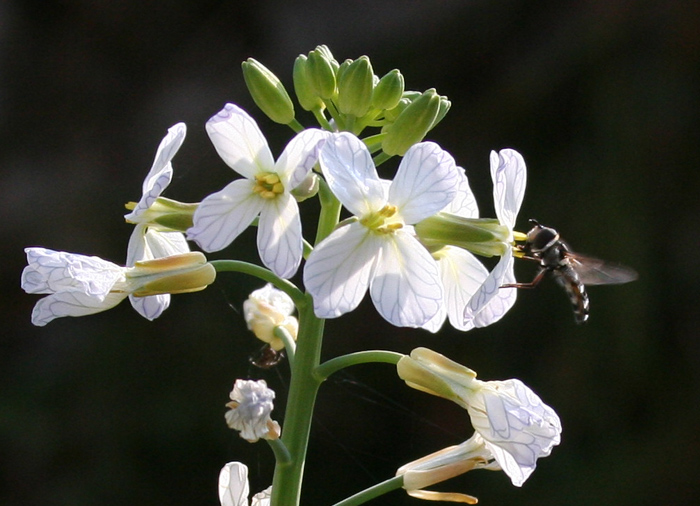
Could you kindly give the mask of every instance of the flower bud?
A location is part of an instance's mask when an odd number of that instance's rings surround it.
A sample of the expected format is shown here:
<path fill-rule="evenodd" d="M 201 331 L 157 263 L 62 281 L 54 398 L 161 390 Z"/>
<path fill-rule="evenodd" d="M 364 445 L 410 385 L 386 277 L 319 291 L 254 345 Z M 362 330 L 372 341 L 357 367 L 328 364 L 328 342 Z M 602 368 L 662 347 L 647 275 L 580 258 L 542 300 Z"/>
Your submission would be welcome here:
<path fill-rule="evenodd" d="M 243 73 L 245 82 L 252 97 L 257 106 L 271 119 L 275 122 L 286 125 L 293 121 L 295 116 L 293 104 L 286 90 L 278 78 L 268 69 L 253 58 L 250 58 L 242 64 Z"/>
<path fill-rule="evenodd" d="M 299 55 L 295 61 L 293 69 L 293 80 L 295 92 L 298 100 L 302 108 L 307 111 L 322 110 L 325 106 L 322 100 L 316 93 L 310 81 L 308 74 L 308 58 L 304 55 Z"/>
<path fill-rule="evenodd" d="M 403 76 L 398 69 L 394 69 L 381 78 L 374 88 L 371 103 L 372 107 L 379 110 L 390 110 L 396 107 L 403 96 L 404 88 L 404 80 Z"/>
<path fill-rule="evenodd" d="M 371 104 L 373 88 L 373 80 L 374 76 L 370 61 L 367 56 L 362 56 L 348 65 L 342 72 L 339 69 L 338 84 L 338 108 L 341 113 L 360 117 L 367 113 Z"/>
<path fill-rule="evenodd" d="M 292 299 L 285 293 L 268 283 L 265 287 L 252 292 L 243 305 L 244 316 L 249 330 L 253 331 L 256 337 L 262 341 L 269 344 L 274 350 L 279 351 L 284 348 L 284 342 L 273 334 L 276 327 L 283 327 L 295 340 L 298 332 L 298 320 L 292 314 L 295 308 Z"/>
<path fill-rule="evenodd" d="M 319 190 L 320 183 L 318 175 L 313 172 L 309 172 L 303 181 L 290 192 L 297 202 L 301 202 L 316 195 Z"/>
<path fill-rule="evenodd" d="M 446 96 L 440 96 L 440 106 L 436 117 L 432 124 L 431 123 L 430 130 L 432 130 L 444 118 L 451 107 L 451 103 Z"/>
<path fill-rule="evenodd" d="M 307 60 L 306 67 L 307 76 L 311 87 L 318 96 L 322 99 L 327 100 L 333 97 L 336 90 L 336 81 L 335 70 L 330 59 L 326 56 L 326 52 L 318 49 L 310 52 Z"/>
<path fill-rule="evenodd" d="M 125 278 L 138 287 L 132 291 L 133 295 L 139 297 L 169 293 L 173 294 L 194 292 L 205 288 L 215 280 L 216 274 L 215 268 L 207 262 L 206 256 L 199 252 L 192 252 L 172 256 L 135 262 L 134 267 L 128 268 L 125 273 Z"/>
<path fill-rule="evenodd" d="M 127 223 L 142 224 L 159 231 L 169 232 L 171 231 L 184 232 L 193 226 L 193 215 L 199 205 L 198 203 L 184 203 L 164 197 L 157 197 L 151 206 L 136 217 L 132 219 L 127 219 Z M 129 210 L 133 210 L 137 204 L 133 202 L 129 202 L 124 206 Z"/>
<path fill-rule="evenodd" d="M 456 246 L 482 256 L 502 256 L 510 246 L 510 230 L 496 219 L 482 218 L 468 218 L 444 212 L 440 212 L 415 224 L 414 229 L 421 243 L 433 251 L 447 245 Z"/>
<path fill-rule="evenodd" d="M 403 155 L 411 146 L 421 141 L 434 123 L 440 108 L 440 98 L 434 89 L 429 89 L 405 108 L 392 124 L 388 127 L 382 145 L 383 151 L 390 155 Z"/>

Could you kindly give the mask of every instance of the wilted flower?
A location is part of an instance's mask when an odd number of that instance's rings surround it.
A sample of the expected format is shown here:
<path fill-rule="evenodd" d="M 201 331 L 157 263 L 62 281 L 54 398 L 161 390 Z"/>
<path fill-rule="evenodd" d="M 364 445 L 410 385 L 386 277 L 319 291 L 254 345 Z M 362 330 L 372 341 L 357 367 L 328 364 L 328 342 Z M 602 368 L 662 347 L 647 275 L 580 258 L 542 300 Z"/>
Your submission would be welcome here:
<path fill-rule="evenodd" d="M 99 258 L 39 248 L 26 248 L 28 266 L 23 270 L 21 284 L 26 293 L 50 294 L 37 302 L 32 313 L 32 323 L 41 327 L 56 318 L 66 316 L 80 316 L 97 313 L 112 308 L 129 295 L 140 297 L 169 293 L 183 293 L 201 290 L 214 281 L 216 274 L 214 267 L 209 264 L 202 253 L 194 252 L 163 258 L 138 262 L 132 267 L 122 267 Z"/>
<path fill-rule="evenodd" d="M 482 438 L 477 432 L 470 439 L 459 445 L 446 448 L 407 464 L 398 469 L 396 475 L 404 477 L 403 487 L 410 496 L 425 500 L 457 502 L 471 504 L 477 504 L 477 499 L 472 496 L 460 493 L 428 491 L 423 489 L 475 469 L 500 470 L 490 450 L 486 447 Z"/>
<path fill-rule="evenodd" d="M 474 428 L 483 439 L 486 447 L 493 455 L 495 460 L 511 479 L 514 485 L 520 486 L 535 469 L 537 458 L 549 455 L 553 447 L 560 443 L 561 423 L 555 411 L 547 405 L 530 389 L 517 379 L 502 381 L 477 381 L 475 372 L 429 349 L 417 348 L 408 356 L 401 358 L 397 365 L 398 374 L 409 386 L 453 401 L 467 410 Z"/>
<path fill-rule="evenodd" d="M 276 327 L 283 327 L 295 340 L 298 332 L 298 319 L 291 315 L 295 309 L 293 301 L 287 294 L 268 283 L 265 287 L 252 292 L 243 305 L 244 316 L 249 330 L 253 332 L 257 338 L 270 345 L 274 350 L 278 351 L 284 349 L 284 342 L 273 334 Z"/>
<path fill-rule="evenodd" d="M 270 414 L 274 408 L 273 401 L 275 397 L 275 392 L 268 388 L 264 380 L 245 380 L 237 379 L 229 397 L 233 400 L 225 405 L 231 409 L 225 413 L 226 423 L 230 428 L 240 431 L 240 437 L 250 442 L 256 442 L 259 438 L 270 439 L 279 439 L 280 431 L 280 425 L 271 419 Z"/>
<path fill-rule="evenodd" d="M 249 485 L 248 480 L 248 467 L 239 462 L 229 462 L 220 471 L 218 487 L 221 506 L 248 506 Z M 271 487 L 253 496 L 251 506 L 269 506 L 270 502 Z"/>

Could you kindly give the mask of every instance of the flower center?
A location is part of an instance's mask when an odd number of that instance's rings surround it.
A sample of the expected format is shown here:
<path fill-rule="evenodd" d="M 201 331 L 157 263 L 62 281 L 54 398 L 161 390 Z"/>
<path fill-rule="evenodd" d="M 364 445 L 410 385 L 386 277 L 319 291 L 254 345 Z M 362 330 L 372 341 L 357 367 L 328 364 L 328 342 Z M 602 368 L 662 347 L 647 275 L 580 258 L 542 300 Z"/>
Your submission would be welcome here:
<path fill-rule="evenodd" d="M 393 232 L 403 227 L 403 223 L 396 221 L 392 221 L 391 218 L 394 218 L 397 212 L 397 207 L 392 205 L 385 205 L 383 208 L 376 212 L 369 213 L 363 217 L 360 221 L 361 224 L 377 233 L 388 234 Z"/>
<path fill-rule="evenodd" d="M 253 192 L 258 194 L 262 197 L 268 199 L 273 199 L 284 192 L 284 187 L 280 180 L 279 176 L 275 173 L 260 173 L 255 176 L 255 184 L 253 188 Z"/>

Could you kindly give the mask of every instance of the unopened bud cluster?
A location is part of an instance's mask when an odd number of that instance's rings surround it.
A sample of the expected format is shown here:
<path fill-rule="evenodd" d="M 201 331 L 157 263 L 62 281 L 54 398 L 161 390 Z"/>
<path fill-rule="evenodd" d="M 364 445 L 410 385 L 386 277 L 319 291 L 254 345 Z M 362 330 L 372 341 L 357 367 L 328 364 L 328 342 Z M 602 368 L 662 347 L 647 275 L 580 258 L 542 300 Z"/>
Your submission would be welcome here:
<path fill-rule="evenodd" d="M 321 125 L 332 130 L 351 131 L 357 135 L 367 127 L 376 127 L 382 130 L 373 140 L 371 148 L 381 149 L 388 155 L 403 155 L 412 145 L 421 141 L 445 116 L 451 105 L 447 98 L 438 94 L 434 88 L 423 92 L 406 90 L 403 76 L 397 68 L 380 77 L 375 74 L 369 58 L 364 56 L 339 63 L 328 48 L 322 45 L 305 55 L 299 55 L 295 61 L 293 71 L 293 86 L 301 109 L 312 112 Z M 295 110 L 289 95 L 279 79 L 268 69 L 252 58 L 243 63 L 243 71 L 246 84 L 255 102 L 266 115 L 275 122 L 292 125 L 295 120 Z"/>

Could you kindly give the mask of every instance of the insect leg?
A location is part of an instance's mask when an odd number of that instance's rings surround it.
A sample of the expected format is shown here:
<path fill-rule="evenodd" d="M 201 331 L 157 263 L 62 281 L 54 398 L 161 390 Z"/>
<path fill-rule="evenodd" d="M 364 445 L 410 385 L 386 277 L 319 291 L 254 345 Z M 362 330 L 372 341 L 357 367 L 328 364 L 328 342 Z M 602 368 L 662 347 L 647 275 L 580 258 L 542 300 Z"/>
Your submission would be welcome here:
<path fill-rule="evenodd" d="M 506 284 L 501 286 L 500 288 L 509 288 L 507 287 L 518 288 L 531 289 L 536 287 L 540 282 L 543 278 L 546 273 L 547 273 L 547 269 L 541 269 L 532 281 L 528 283 L 520 283 Z"/>

